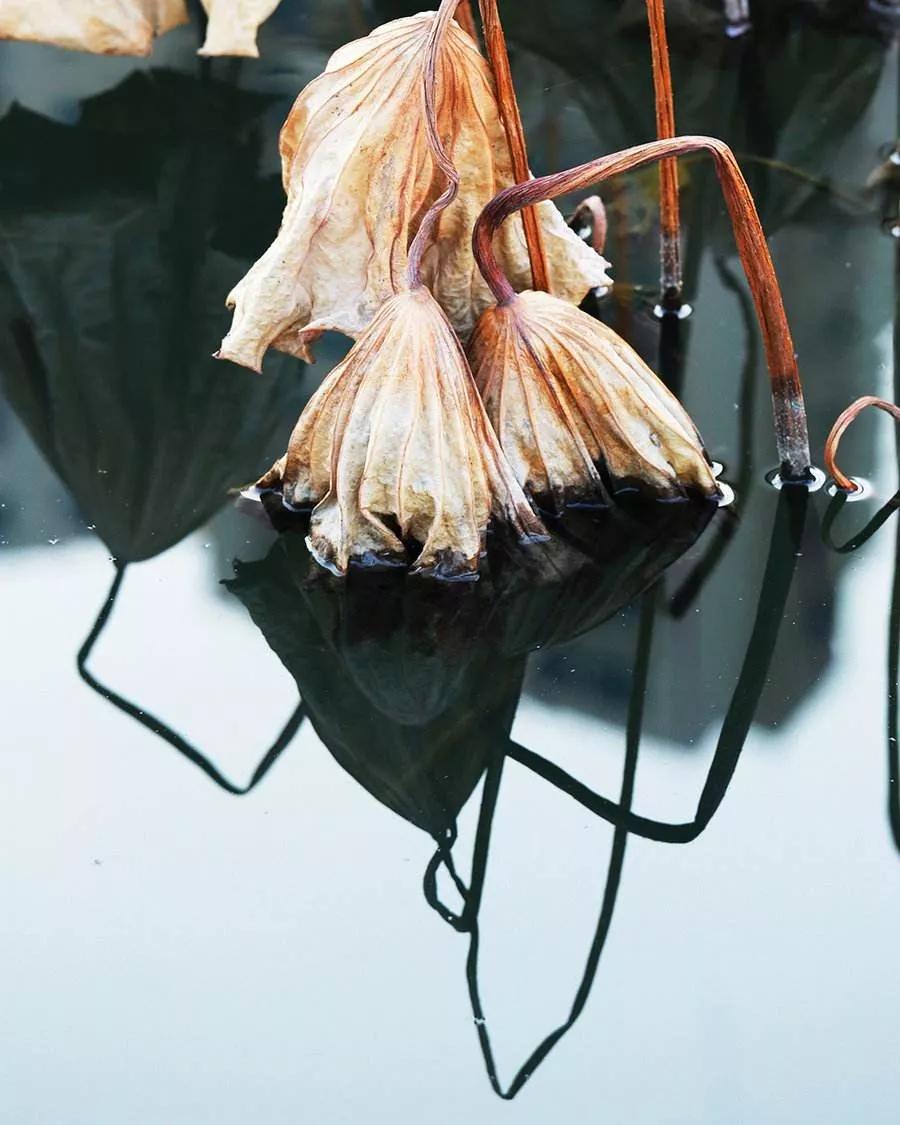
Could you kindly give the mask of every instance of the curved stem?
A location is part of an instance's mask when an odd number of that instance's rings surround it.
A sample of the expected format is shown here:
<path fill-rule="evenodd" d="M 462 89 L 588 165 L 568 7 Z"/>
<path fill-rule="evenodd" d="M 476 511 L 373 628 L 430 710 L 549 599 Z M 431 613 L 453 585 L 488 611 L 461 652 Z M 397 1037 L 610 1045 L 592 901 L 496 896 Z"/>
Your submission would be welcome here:
<path fill-rule="evenodd" d="M 825 469 L 833 478 L 837 487 L 846 492 L 851 493 L 858 490 L 859 485 L 841 471 L 836 462 L 836 457 L 842 436 L 850 425 L 863 410 L 870 406 L 875 407 L 891 415 L 896 421 L 900 421 L 900 407 L 886 400 L 871 395 L 860 397 L 841 413 L 832 427 L 825 444 Z"/>
<path fill-rule="evenodd" d="M 220 788 L 233 795 L 240 796 L 249 793 L 265 776 L 291 741 L 305 718 L 305 710 L 302 702 L 298 705 L 277 737 L 260 760 L 247 785 L 236 785 L 223 775 L 207 756 L 197 749 L 163 721 L 106 686 L 94 676 L 88 667 L 88 661 L 95 645 L 105 629 L 118 597 L 128 564 L 115 565 L 115 577 L 106 598 L 88 635 L 77 654 L 76 665 L 81 679 L 95 692 L 171 746 L 200 769 Z"/>
<path fill-rule="evenodd" d="M 846 505 L 848 494 L 838 489 L 828 505 L 821 523 L 821 538 L 826 547 L 839 554 L 848 554 L 858 549 L 880 530 L 894 512 L 900 509 L 900 492 L 895 493 L 874 515 L 861 530 L 842 543 L 838 543 L 832 534 L 835 522 Z"/>
<path fill-rule="evenodd" d="M 423 77 L 422 94 L 426 133 L 430 150 L 436 163 L 449 181 L 446 189 L 425 214 L 409 250 L 407 269 L 407 280 L 411 288 L 418 288 L 421 284 L 421 261 L 440 214 L 456 197 L 460 181 L 458 172 L 444 148 L 437 127 L 436 87 L 437 83 L 437 60 L 449 25 L 461 0 L 442 0 L 426 44 L 422 73 Z"/>
<path fill-rule="evenodd" d="M 713 137 L 687 136 L 644 144 L 602 157 L 576 167 L 503 190 L 484 208 L 473 233 L 473 250 L 480 269 L 499 303 L 510 301 L 516 294 L 499 265 L 492 246 L 493 234 L 510 214 L 526 206 L 575 190 L 584 189 L 613 176 L 673 156 L 702 151 L 711 154 L 731 220 L 742 265 L 749 284 L 763 338 L 770 376 L 776 437 L 783 480 L 794 484 L 811 480 L 809 446 L 805 407 L 792 338 L 771 256 L 749 188 L 729 147 Z"/>
<path fill-rule="evenodd" d="M 680 243 L 679 195 L 677 162 L 673 157 L 659 162 L 660 212 L 660 264 L 661 306 L 667 310 L 677 310 L 682 302 L 682 277 Z M 670 139 L 676 136 L 674 105 L 665 17 L 664 0 L 646 0 L 651 50 L 657 135 L 658 139 Z"/>
<path fill-rule="evenodd" d="M 515 182 L 523 183 L 531 178 L 524 132 L 511 74 L 505 38 L 500 19 L 496 0 L 479 0 L 487 54 L 494 80 L 500 115 L 506 133 Z M 522 209 L 522 219 L 532 275 L 532 289 L 548 291 L 549 283 L 545 250 L 537 213 L 533 206 Z"/>
<path fill-rule="evenodd" d="M 723 720 L 712 761 L 693 817 L 690 821 L 671 823 L 645 817 L 593 791 L 552 762 L 525 747 L 510 741 L 508 756 L 566 793 L 596 815 L 641 837 L 659 842 L 683 844 L 690 843 L 702 834 L 724 801 L 757 711 L 762 693 L 770 680 L 770 671 L 788 597 L 802 546 L 809 496 L 806 489 L 783 489 L 780 495 L 752 631 L 738 678 Z"/>

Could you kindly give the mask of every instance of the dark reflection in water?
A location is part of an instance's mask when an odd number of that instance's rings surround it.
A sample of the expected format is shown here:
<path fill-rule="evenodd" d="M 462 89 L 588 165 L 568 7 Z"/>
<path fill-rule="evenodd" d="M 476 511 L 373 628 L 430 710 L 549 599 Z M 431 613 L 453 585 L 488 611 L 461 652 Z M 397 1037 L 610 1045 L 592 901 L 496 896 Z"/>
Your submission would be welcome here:
<path fill-rule="evenodd" d="M 0 122 L 0 142 L 7 171 L 0 194 L 0 370 L 8 399 L 41 450 L 118 560 L 148 559 L 176 543 L 220 508 L 228 488 L 257 474 L 265 464 L 286 414 L 302 405 L 296 362 L 275 356 L 264 380 L 248 379 L 243 371 L 211 359 L 212 345 L 229 323 L 223 298 L 261 247 L 277 220 L 279 203 L 254 173 L 263 98 L 213 82 L 202 82 L 167 71 L 132 76 L 113 91 L 85 102 L 78 125 L 60 125 L 16 107 Z"/>
<path fill-rule="evenodd" d="M 502 562 L 496 576 L 469 587 L 445 586 L 401 575 L 352 575 L 348 582 L 336 581 L 312 564 L 298 536 L 284 536 L 261 563 L 237 564 L 237 576 L 230 584 L 297 683 L 319 737 L 342 766 L 379 801 L 437 839 L 438 850 L 425 875 L 426 900 L 455 928 L 470 935 L 467 976 L 474 1017 L 491 1082 L 500 1095 L 511 1099 L 578 1018 L 587 1000 L 613 914 L 628 833 L 666 842 L 688 842 L 701 834 L 725 796 L 765 684 L 799 552 L 808 497 L 805 490 L 788 489 L 781 493 L 756 618 L 744 662 L 693 820 L 682 825 L 662 822 L 631 812 L 656 606 L 656 591 L 643 596 L 628 720 L 622 792 L 617 803 L 595 793 L 542 756 L 514 742 L 510 736 L 528 650 L 565 641 L 611 617 L 692 543 L 712 512 L 684 505 L 648 522 L 614 520 L 608 512 L 591 527 L 590 542 L 604 547 L 601 561 L 581 555 L 564 539 L 528 551 L 547 555 L 523 570 L 520 558 L 505 581 Z M 583 976 L 567 1020 L 542 1040 L 505 1090 L 498 1077 L 478 983 L 478 914 L 488 859 L 492 821 L 505 758 L 512 758 L 616 827 L 602 907 Z M 465 885 L 452 858 L 457 816 L 484 773 L 484 782 L 470 884 Z M 459 914 L 442 905 L 435 876 L 443 865 L 465 905 Z"/>
<path fill-rule="evenodd" d="M 347 581 L 332 578 L 311 560 L 301 535 L 284 534 L 262 562 L 236 564 L 236 578 L 229 583 L 296 682 L 316 732 L 341 765 L 381 801 L 440 841 L 455 838 L 455 818 L 470 795 L 495 747 L 508 739 L 521 691 L 526 657 L 530 649 L 569 640 L 614 615 L 692 544 L 711 518 L 711 505 L 658 505 L 653 513 L 573 513 L 550 543 L 517 548 L 495 544 L 489 554 L 489 564 L 476 584 L 449 584 L 393 572 L 352 573 Z"/>
<path fill-rule="evenodd" d="M 522 555 L 493 540 L 480 582 L 460 588 L 376 572 L 337 582 L 310 562 L 300 533 L 280 536 L 227 506 L 229 493 L 272 463 L 320 372 L 272 355 L 262 379 L 209 358 L 229 321 L 223 297 L 277 230 L 282 202 L 275 152 L 277 129 L 293 96 L 341 39 L 414 5 L 379 3 L 284 5 L 262 31 L 260 62 L 195 61 L 194 28 L 168 36 L 148 67 L 5 44 L 0 51 L 0 239 L 0 546 L 7 652 L 3 821 L 9 825 L 0 949 L 12 973 L 6 1091 L 15 1125 L 290 1122 L 494 1120 L 498 1103 L 466 1054 L 465 999 L 494 1092 L 511 1099 L 580 1019 L 580 1025 L 514 1110 L 522 1120 L 751 1121 L 886 1125 L 896 1117 L 896 988 L 890 958 L 900 923 L 900 780 L 897 683 L 900 659 L 900 522 L 890 563 L 885 528 L 898 505 L 895 447 L 884 419 L 859 421 L 841 448 L 848 469 L 871 483 L 862 502 L 767 487 L 774 454 L 757 331 L 710 172 L 701 162 L 681 162 L 690 321 L 660 325 L 652 315 L 656 273 L 655 174 L 608 185 L 615 291 L 591 310 L 621 331 L 685 399 L 737 499 L 728 509 L 572 513 L 549 545 Z M 896 36 L 883 4 L 757 2 L 751 34 L 728 40 L 719 3 L 669 3 L 679 129 L 722 135 L 740 155 L 771 239 L 806 383 L 815 458 L 834 415 L 862 392 L 898 397 L 896 289 Z M 642 4 L 524 1 L 504 8 L 536 173 L 649 138 L 653 122 Z M 549 855 L 574 824 L 608 825 L 605 845 L 560 853 L 554 876 L 584 927 L 541 928 L 544 900 L 503 897 L 537 840 Z M 126 869 L 122 882 L 84 889 L 84 825 Z M 491 960 L 488 933 L 541 934 L 538 965 L 512 951 Z M 391 885 L 389 831 L 410 824 L 411 883 Z M 205 661 L 181 662 L 195 611 L 215 636 Z M 203 726 L 243 703 L 259 742 Z M 137 859 L 174 857 L 166 878 L 144 888 Z M 188 610 L 162 637 L 154 615 L 180 593 Z M 870 749 L 886 699 L 887 774 Z M 513 850 L 502 845 L 504 800 L 521 835 Z M 523 777 L 558 803 L 521 805 Z M 110 828 L 101 811 L 121 805 L 136 824 Z M 411 984 L 415 957 L 426 960 L 427 1000 Z M 308 843 L 301 830 L 322 814 L 334 828 Z M 84 796 L 79 762 L 93 763 L 97 795 Z M 173 847 L 179 816 L 191 824 L 183 854 Z M 140 1102 L 174 1085 L 177 1105 Z M 365 891 L 362 871 L 379 882 L 385 905 Z M 329 754 L 349 783 L 327 783 Z M 203 879 L 234 909 L 222 916 Z M 188 701 L 167 690 L 186 674 Z M 121 1025 L 142 1043 L 130 1058 Z M 353 976 L 347 949 L 372 979 Z M 494 988 L 508 968 L 515 993 Z"/>

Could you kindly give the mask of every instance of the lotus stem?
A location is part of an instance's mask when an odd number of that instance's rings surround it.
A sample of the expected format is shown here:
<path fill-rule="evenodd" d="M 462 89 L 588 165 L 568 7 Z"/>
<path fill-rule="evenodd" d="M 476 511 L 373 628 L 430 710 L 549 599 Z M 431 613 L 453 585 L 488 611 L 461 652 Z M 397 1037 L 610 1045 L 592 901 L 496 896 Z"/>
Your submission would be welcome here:
<path fill-rule="evenodd" d="M 477 42 L 477 30 L 472 7 L 471 0 L 461 0 L 456 16 L 457 21 L 465 32 L 468 34 Z"/>
<path fill-rule="evenodd" d="M 891 415 L 896 421 L 900 421 L 900 407 L 886 400 L 873 396 L 862 396 L 845 409 L 836 420 L 825 443 L 825 465 L 827 473 L 831 476 L 839 489 L 849 493 L 858 491 L 860 486 L 841 471 L 836 462 L 836 457 L 842 436 L 859 414 L 868 407 L 875 407 Z"/>
<path fill-rule="evenodd" d="M 426 46 L 422 90 L 425 114 L 425 125 L 429 147 L 435 161 L 448 180 L 446 189 L 425 214 L 409 250 L 407 268 L 407 280 L 411 288 L 421 287 L 421 264 L 422 258 L 440 214 L 456 198 L 460 181 L 459 174 L 443 146 L 437 127 L 437 110 L 435 98 L 437 77 L 437 60 L 448 27 L 459 5 L 461 0 L 442 0 Z"/>
<path fill-rule="evenodd" d="M 715 137 L 688 136 L 656 141 L 617 152 L 561 172 L 512 186 L 499 193 L 484 209 L 473 231 L 473 249 L 477 262 L 498 303 L 506 303 L 515 295 L 495 256 L 492 243 L 494 233 L 508 216 L 521 208 L 575 190 L 585 189 L 618 174 L 671 157 L 706 151 L 712 156 L 730 217 L 742 265 L 749 284 L 765 348 L 773 403 L 775 432 L 782 480 L 786 483 L 808 483 L 812 478 L 805 406 L 794 347 L 779 286 L 766 239 L 749 189 L 730 148 Z"/>
<path fill-rule="evenodd" d="M 680 245 L 679 193 L 677 163 L 676 159 L 664 159 L 659 164 L 660 219 L 660 302 L 662 310 L 673 312 L 681 307 L 683 286 Z M 646 0 L 651 49 L 657 135 L 658 139 L 668 139 L 676 137 L 674 104 L 665 16 L 664 0 Z"/>
<path fill-rule="evenodd" d="M 505 37 L 500 19 L 496 0 L 478 0 L 484 31 L 485 46 L 495 85 L 501 119 L 507 136 L 514 177 L 517 182 L 521 183 L 531 178 L 524 132 L 511 74 Z M 538 217 L 533 207 L 525 207 L 521 213 L 532 276 L 532 289 L 549 291 L 549 282 L 546 258 Z"/>

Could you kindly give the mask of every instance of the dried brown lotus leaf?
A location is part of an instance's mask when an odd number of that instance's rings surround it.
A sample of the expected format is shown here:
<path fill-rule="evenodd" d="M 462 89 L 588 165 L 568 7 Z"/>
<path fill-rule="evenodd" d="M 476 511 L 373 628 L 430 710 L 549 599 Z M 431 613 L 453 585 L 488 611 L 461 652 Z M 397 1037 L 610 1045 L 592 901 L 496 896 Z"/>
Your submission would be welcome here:
<path fill-rule="evenodd" d="M 184 0 L 3 0 L 0 4 L 0 38 L 40 42 L 70 49 L 102 54 L 125 55 L 146 55 L 150 53 L 154 37 L 189 21 Z"/>
<path fill-rule="evenodd" d="M 201 0 L 208 17 L 207 29 L 204 43 L 197 53 L 202 56 L 224 56 L 259 57 L 256 39 L 258 28 L 278 7 L 280 0 Z"/>
<path fill-rule="evenodd" d="M 445 577 L 463 577 L 475 574 L 491 518 L 510 524 L 524 538 L 544 535 L 497 444 L 460 345 L 444 313 L 427 290 L 420 288 L 389 298 L 343 362 L 328 375 L 305 408 L 290 439 L 286 455 L 258 483 L 261 488 L 279 488 L 287 506 L 312 507 L 310 546 L 320 563 L 344 574 L 351 562 L 405 564 L 412 558 L 412 569 Z"/>
<path fill-rule="evenodd" d="M 626 342 L 601 322 L 549 294 L 528 291 L 484 312 L 470 342 L 468 353 L 474 375 L 490 419 L 518 481 L 531 496 L 559 511 L 566 503 L 599 501 L 605 493 L 604 475 L 612 489 L 635 487 L 657 497 L 676 498 L 692 492 L 712 497 L 719 491 L 695 427 L 681 404 Z"/>
<path fill-rule="evenodd" d="M 434 162 L 426 136 L 422 96 L 423 65 L 434 12 L 392 21 L 335 52 L 324 72 L 300 93 L 281 132 L 281 153 L 287 202 L 278 238 L 229 295 L 235 318 L 219 355 L 258 370 L 269 345 L 307 359 L 309 342 L 327 328 L 357 338 L 385 300 L 406 288 L 407 250 L 423 215 L 447 183 Z M 459 195 L 441 214 L 424 257 L 422 276 L 460 335 L 466 339 L 479 313 L 494 301 L 473 259 L 471 232 L 482 207 L 500 188 L 513 182 L 509 155 L 488 67 L 471 38 L 452 22 L 439 52 L 437 70 L 437 120 L 444 145 L 462 180 Z M 590 288 L 608 283 L 603 259 L 578 240 L 551 202 L 538 206 L 548 260 L 551 290 L 566 300 L 579 302 Z M 498 256 L 514 285 L 530 286 L 530 267 L 520 220 L 505 224 L 497 239 Z"/>

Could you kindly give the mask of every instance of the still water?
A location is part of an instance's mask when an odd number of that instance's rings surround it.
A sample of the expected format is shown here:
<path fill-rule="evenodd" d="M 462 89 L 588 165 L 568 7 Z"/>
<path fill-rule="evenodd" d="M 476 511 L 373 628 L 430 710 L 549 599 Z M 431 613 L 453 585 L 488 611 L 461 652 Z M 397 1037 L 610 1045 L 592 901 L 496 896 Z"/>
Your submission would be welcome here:
<path fill-rule="evenodd" d="M 14 1125 L 197 1125 L 592 1121 L 626 1125 L 893 1124 L 900 1098 L 900 822 L 895 711 L 900 604 L 895 437 L 884 416 L 863 416 L 842 444 L 842 464 L 868 483 L 859 503 L 767 485 L 775 457 L 762 351 L 714 178 L 701 160 L 682 162 L 688 292 L 696 313 L 665 341 L 651 313 L 655 281 L 655 174 L 625 176 L 606 191 L 616 289 L 598 310 L 677 386 L 737 499 L 711 516 L 577 520 L 545 570 L 499 556 L 481 582 L 451 591 L 389 575 L 337 583 L 310 563 L 301 535 L 276 536 L 260 511 L 228 499 L 280 453 L 304 400 L 347 345 L 327 339 L 315 367 L 272 354 L 262 377 L 209 359 L 228 321 L 223 297 L 273 237 L 281 214 L 276 135 L 293 97 L 340 42 L 416 5 L 287 1 L 261 32 L 261 61 L 195 60 L 196 28 L 166 35 L 150 60 L 99 59 L 32 45 L 0 44 L 0 619 L 3 635 L 0 889 L 0 1121 Z M 805 381 L 815 459 L 836 413 L 863 392 L 894 398 L 898 196 L 877 172 L 897 138 L 897 48 L 887 23 L 853 5 L 759 6 L 753 34 L 726 38 L 717 6 L 682 2 L 669 11 L 680 131 L 722 135 L 747 171 L 769 234 Z M 530 0 L 508 7 L 512 55 L 536 172 L 551 171 L 653 135 L 642 5 Z"/>

